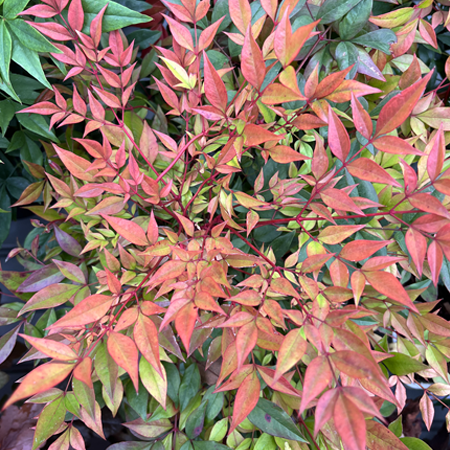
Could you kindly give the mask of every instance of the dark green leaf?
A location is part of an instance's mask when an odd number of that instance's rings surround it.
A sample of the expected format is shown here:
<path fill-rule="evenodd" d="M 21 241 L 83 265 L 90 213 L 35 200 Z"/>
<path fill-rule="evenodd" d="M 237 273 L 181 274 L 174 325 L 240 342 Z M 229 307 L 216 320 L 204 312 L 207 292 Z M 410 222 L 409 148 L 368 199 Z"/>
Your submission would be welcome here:
<path fill-rule="evenodd" d="M 186 407 L 192 398 L 196 395 L 200 388 L 201 384 L 201 379 L 199 370 L 196 364 L 191 364 L 186 370 L 183 376 L 179 390 L 180 404 L 180 410 L 183 411 Z"/>
<path fill-rule="evenodd" d="M 37 30 L 21 19 L 14 19 L 16 20 L 8 21 L 8 25 L 11 29 L 14 34 L 22 44 L 25 47 L 36 52 L 45 52 L 60 53 L 60 51 L 54 46 L 40 33 Z"/>
<path fill-rule="evenodd" d="M 138 413 L 143 420 L 146 420 L 147 416 L 148 404 L 149 396 L 148 392 L 145 388 L 141 382 L 139 382 L 139 390 L 137 394 L 133 384 L 130 379 L 125 388 L 125 392 L 127 400 L 132 408 Z"/>
<path fill-rule="evenodd" d="M 340 19 L 353 8 L 363 0 L 326 0 L 324 4 L 320 8 L 317 15 L 316 19 L 321 19 L 321 24 L 328 24 Z"/>
<path fill-rule="evenodd" d="M 181 380 L 179 372 L 177 368 L 174 364 L 169 364 L 164 362 L 163 364 L 166 371 L 168 385 L 167 388 L 167 393 L 169 397 L 175 404 L 178 408 L 179 402 L 179 392 Z"/>
<path fill-rule="evenodd" d="M 351 39 L 352 37 L 356 36 L 358 32 L 362 29 L 367 22 L 371 14 L 373 2 L 373 0 L 363 0 L 349 11 L 339 24 L 339 33 L 341 38 L 345 40 Z"/>
<path fill-rule="evenodd" d="M 54 142 L 59 142 L 54 132 L 49 130 L 48 119 L 43 116 L 36 114 L 18 114 L 17 117 L 21 125 L 27 129 Z M 29 160 L 32 162 L 36 162 L 37 161 Z"/>
<path fill-rule="evenodd" d="M 401 353 L 393 352 L 390 354 L 394 355 L 394 356 L 383 361 L 383 363 L 392 374 L 396 375 L 401 376 L 420 371 L 428 368 L 427 366 L 420 362 L 407 355 Z"/>
<path fill-rule="evenodd" d="M 206 415 L 206 420 L 210 421 L 217 417 L 222 409 L 224 401 L 224 392 L 214 393 L 215 384 L 208 389 L 203 397 L 202 402 L 207 402 Z"/>
<path fill-rule="evenodd" d="M 302 436 L 300 432 L 292 420 L 287 413 L 274 403 L 262 398 L 260 398 L 256 406 L 249 415 L 248 418 L 255 426 L 263 432 L 269 434 L 269 435 L 301 442 L 307 442 Z"/>
<path fill-rule="evenodd" d="M 208 403 L 202 403 L 199 407 L 194 410 L 188 418 L 186 424 L 185 430 L 187 435 L 190 439 L 194 439 L 200 435 L 203 429 L 207 404 Z"/>
<path fill-rule="evenodd" d="M 0 214 L 0 244 L 1 246 L 7 237 L 8 237 L 11 223 L 11 212 L 7 212 L 9 213 L 4 213 Z M 10 211 L 11 202 L 9 196 L 7 195 L 5 186 L 3 185 L 0 190 L 0 208 L 6 211 Z"/>
<path fill-rule="evenodd" d="M 336 58 L 340 70 L 343 70 L 353 65 L 354 66 L 347 76 L 347 78 L 352 79 L 357 69 L 358 55 L 358 51 L 356 46 L 349 42 L 344 41 L 339 43 L 336 49 Z"/>
<path fill-rule="evenodd" d="M 13 117 L 16 111 L 15 105 L 13 101 L 7 99 L 0 102 L 0 127 L 3 135 L 5 135 L 9 124 Z"/>
<path fill-rule="evenodd" d="M 193 442 L 195 450 L 232 450 L 227 446 L 216 442 L 208 441 L 196 441 L 194 442 Z"/>
<path fill-rule="evenodd" d="M 0 72 L 3 79 L 8 83 L 10 82 L 10 78 L 9 71 L 12 49 L 12 40 L 9 32 L 6 27 L 5 23 L 2 19 L 0 22 Z"/>
<path fill-rule="evenodd" d="M 392 30 L 386 29 L 380 29 L 365 34 L 354 39 L 351 41 L 362 46 L 377 49 L 387 54 L 391 53 L 390 52 L 390 45 L 398 40 L 397 39 L 395 34 Z"/>
<path fill-rule="evenodd" d="M 27 186 L 30 184 L 28 180 L 22 177 L 9 177 L 6 184 L 9 192 L 13 198 L 18 199 Z"/>
<path fill-rule="evenodd" d="M 5 0 L 5 1 L 3 5 L 3 16 L 7 19 L 11 19 L 17 16 L 17 14 L 23 11 L 29 2 L 29 0 Z"/>
<path fill-rule="evenodd" d="M 231 17 L 230 19 L 228 0 L 218 0 L 215 4 L 212 14 L 211 21 L 213 24 L 221 18 L 225 16 L 225 17 L 218 29 L 218 33 L 219 33 L 226 29 L 231 23 Z"/>
<path fill-rule="evenodd" d="M 132 32 L 127 35 L 129 42 L 135 41 L 135 47 L 139 47 L 142 50 L 147 48 L 158 41 L 161 35 L 160 31 L 144 29 L 140 29 Z"/>

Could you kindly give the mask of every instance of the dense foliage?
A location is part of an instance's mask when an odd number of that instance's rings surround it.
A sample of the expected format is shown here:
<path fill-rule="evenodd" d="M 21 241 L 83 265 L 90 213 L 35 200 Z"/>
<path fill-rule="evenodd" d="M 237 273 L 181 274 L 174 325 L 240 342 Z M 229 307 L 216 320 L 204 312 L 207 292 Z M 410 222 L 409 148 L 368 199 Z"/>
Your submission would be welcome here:
<path fill-rule="evenodd" d="M 25 272 L 0 272 L 0 279 L 17 299 L 0 307 L 0 325 L 14 325 L 0 340 L 0 361 L 6 360 L 20 334 L 31 347 L 21 361 L 36 361 L 37 367 L 23 378 L 3 408 L 23 399 L 45 405 L 37 422 L 33 450 L 52 438 L 50 449 L 86 448 L 76 424 L 80 421 L 103 437 L 102 413 L 107 409 L 121 418 L 134 441 L 114 444 L 111 450 L 330 449 L 423 449 L 427 445 L 415 438 L 403 438 L 399 421 L 387 427 L 384 417 L 404 408 L 407 384 L 414 382 L 425 389 L 419 405 L 427 428 L 432 426 L 435 402 L 449 394 L 450 324 L 438 314 L 437 285 L 450 286 L 450 168 L 446 149 L 450 120 L 448 71 L 437 36 L 445 37 L 450 19 L 447 2 L 427 0 L 400 5 L 362 0 L 273 0 L 163 1 L 142 16 L 143 2 L 123 2 L 137 11 L 104 0 L 48 0 L 29 6 L 27 1 L 5 0 L 0 24 L 1 74 L 8 104 L 15 102 L 10 120 L 24 126 L 12 152 L 19 150 L 30 182 L 14 206 L 25 206 L 39 217 L 22 245 L 9 253 L 23 264 Z M 10 72 L 10 59 L 40 81 L 42 89 Z M 44 151 L 21 155 L 39 134 Z M 35 73 L 17 55 L 32 55 Z M 22 98 L 25 87 L 37 94 Z"/>

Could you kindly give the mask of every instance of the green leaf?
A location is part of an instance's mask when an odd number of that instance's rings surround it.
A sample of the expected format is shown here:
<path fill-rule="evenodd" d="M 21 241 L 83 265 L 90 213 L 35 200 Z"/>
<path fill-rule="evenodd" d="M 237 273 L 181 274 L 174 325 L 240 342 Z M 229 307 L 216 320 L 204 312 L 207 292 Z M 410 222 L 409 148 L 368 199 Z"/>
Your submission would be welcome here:
<path fill-rule="evenodd" d="M 187 368 L 183 376 L 179 391 L 180 403 L 180 410 L 183 411 L 186 407 L 192 398 L 196 395 L 200 388 L 201 384 L 200 372 L 196 364 L 193 364 Z"/>
<path fill-rule="evenodd" d="M 417 438 L 411 437 L 404 437 L 399 439 L 411 450 L 432 450 L 430 446 L 421 440 Z"/>
<path fill-rule="evenodd" d="M 29 2 L 29 0 L 5 0 L 5 1 L 3 5 L 3 16 L 7 19 L 11 19 L 17 16 L 17 14 L 23 11 Z"/>
<path fill-rule="evenodd" d="M 228 446 L 214 442 L 210 441 L 195 441 L 193 442 L 195 450 L 232 450 Z"/>
<path fill-rule="evenodd" d="M 429 367 L 407 355 L 401 353 L 393 352 L 389 354 L 394 355 L 394 356 L 383 361 L 383 363 L 392 374 L 396 375 L 401 376 L 420 371 L 428 368 Z"/>
<path fill-rule="evenodd" d="M 36 52 L 43 52 L 62 53 L 52 44 L 40 33 L 37 30 L 21 19 L 16 19 L 11 21 L 8 21 L 8 25 L 12 31 L 21 43 L 27 48 Z"/>
<path fill-rule="evenodd" d="M 152 20 L 149 16 L 144 15 L 140 13 L 127 8 L 113 1 L 103 0 L 82 0 L 82 4 L 85 15 L 84 27 L 83 31 L 89 31 L 90 24 L 103 7 L 108 4 L 108 7 L 105 12 L 102 24 L 102 31 L 107 32 L 142 23 L 146 23 Z"/>
<path fill-rule="evenodd" d="M 393 432 L 397 437 L 401 437 L 401 436 L 403 432 L 402 420 L 402 416 L 400 415 L 396 420 L 389 424 L 388 429 Z"/>
<path fill-rule="evenodd" d="M 307 443 L 294 423 L 287 413 L 274 403 L 262 398 L 260 398 L 256 406 L 248 417 L 251 423 L 261 430 L 261 431 L 270 435 L 283 438 Z"/>
<path fill-rule="evenodd" d="M 139 382 L 139 389 L 137 394 L 136 391 L 130 379 L 125 388 L 125 392 L 127 400 L 132 408 L 138 413 L 143 420 L 147 420 L 148 404 L 149 396 L 148 392 L 143 385 L 142 382 Z"/>
<path fill-rule="evenodd" d="M 351 39 L 353 37 L 362 29 L 367 22 L 371 14 L 373 4 L 373 0 L 363 0 L 349 11 L 339 24 L 339 33 L 341 38 L 345 40 Z"/>
<path fill-rule="evenodd" d="M 22 44 L 15 34 L 13 34 L 13 47 L 12 58 L 14 62 L 15 62 L 46 87 L 52 90 L 51 86 L 47 80 L 43 70 L 42 65 L 40 61 L 39 56 L 35 51 L 31 50 L 23 45 Z"/>
<path fill-rule="evenodd" d="M 15 104 L 11 100 L 7 99 L 0 102 L 0 127 L 3 135 L 5 135 L 9 124 L 13 117 L 16 111 Z"/>
<path fill-rule="evenodd" d="M 354 65 L 353 69 L 349 73 L 346 78 L 352 79 L 357 69 L 358 55 L 358 51 L 356 46 L 349 42 L 344 41 L 339 43 L 336 49 L 336 59 L 340 70 L 343 70 L 353 65 Z"/>
<path fill-rule="evenodd" d="M 22 177 L 9 177 L 6 184 L 9 192 L 14 199 L 18 199 L 21 195 L 22 193 L 25 189 L 30 183 L 28 180 Z"/>
<path fill-rule="evenodd" d="M 166 371 L 167 380 L 168 384 L 167 389 L 167 394 L 178 408 L 179 402 L 179 391 L 181 380 L 179 372 L 177 368 L 174 364 L 170 364 L 163 361 L 163 365 Z"/>
<path fill-rule="evenodd" d="M 225 16 L 224 20 L 223 20 L 218 29 L 218 33 L 219 33 L 226 29 L 231 23 L 231 18 L 229 12 L 229 7 L 228 0 L 219 0 L 215 3 L 211 19 L 211 23 L 214 23 L 224 16 Z"/>
<path fill-rule="evenodd" d="M 9 71 L 12 49 L 12 40 L 9 32 L 6 27 L 5 22 L 2 20 L 0 23 L 0 72 L 3 79 L 8 83 L 10 82 L 10 78 Z"/>
<path fill-rule="evenodd" d="M 340 19 L 346 14 L 363 0 L 326 0 L 324 4 L 320 8 L 317 15 L 316 19 L 321 19 L 321 24 L 328 24 Z"/>
<path fill-rule="evenodd" d="M 34 450 L 50 437 L 57 431 L 64 421 L 66 409 L 64 398 L 61 396 L 46 406 L 40 415 L 36 427 L 35 435 L 34 436 L 32 449 Z"/>
<path fill-rule="evenodd" d="M 194 439 L 200 435 L 203 429 L 207 404 L 208 403 L 202 403 L 199 407 L 194 410 L 192 414 L 188 418 L 186 424 L 185 430 L 186 434 L 190 439 Z"/>
<path fill-rule="evenodd" d="M 7 237 L 8 237 L 10 228 L 12 215 L 10 210 L 11 202 L 9 196 L 7 195 L 5 185 L 3 185 L 0 190 L 0 207 L 1 209 L 9 212 L 5 214 L 4 213 L 0 215 L 0 244 L 1 246 Z M 3 272 L 0 276 L 0 280 L 3 282 L 2 278 L 4 274 Z M 7 285 L 4 282 L 3 284 L 9 289 Z"/>
<path fill-rule="evenodd" d="M 21 125 L 30 131 L 36 134 L 44 137 L 54 142 L 60 142 L 54 133 L 54 132 L 49 130 L 48 120 L 43 116 L 36 114 L 18 114 L 17 117 Z M 29 160 L 32 162 L 36 162 L 37 161 Z"/>
<path fill-rule="evenodd" d="M 135 46 L 140 48 L 142 50 L 147 48 L 156 43 L 159 39 L 161 35 L 160 31 L 145 29 L 140 29 L 127 34 L 127 38 L 131 43 L 134 39 Z"/>
<path fill-rule="evenodd" d="M 390 44 L 394 43 L 398 40 L 395 34 L 392 30 L 386 29 L 380 29 L 365 34 L 356 38 L 352 39 L 352 42 L 363 46 L 372 48 L 377 49 L 387 54 L 391 53 L 390 52 Z"/>
<path fill-rule="evenodd" d="M 208 389 L 203 397 L 202 402 L 207 402 L 206 415 L 206 420 L 211 421 L 216 418 L 221 411 L 223 406 L 224 400 L 224 392 L 214 393 L 216 386 L 214 385 Z"/>
<path fill-rule="evenodd" d="M 150 443 L 142 442 L 126 441 L 128 442 L 122 442 L 114 444 L 110 446 L 109 446 L 107 450 L 149 450 L 152 448 L 153 442 Z"/>

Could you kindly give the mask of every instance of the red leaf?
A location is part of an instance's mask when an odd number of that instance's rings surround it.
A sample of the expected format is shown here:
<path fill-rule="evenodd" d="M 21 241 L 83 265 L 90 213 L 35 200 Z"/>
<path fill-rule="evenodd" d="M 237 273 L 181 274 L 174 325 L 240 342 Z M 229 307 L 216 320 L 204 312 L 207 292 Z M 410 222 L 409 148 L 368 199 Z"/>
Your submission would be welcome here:
<path fill-rule="evenodd" d="M 173 19 L 169 17 L 164 14 L 161 14 L 166 20 L 170 28 L 171 33 L 178 44 L 182 47 L 191 51 L 194 51 L 194 45 L 191 33 L 187 28 L 179 23 Z"/>
<path fill-rule="evenodd" d="M 393 241 L 384 240 L 380 241 L 376 240 L 358 240 L 360 239 L 347 243 L 339 254 L 339 257 L 351 261 L 360 261 L 370 257 L 376 252 L 388 244 Z"/>
<path fill-rule="evenodd" d="M 300 413 L 307 409 L 312 400 L 314 400 L 330 383 L 333 378 L 333 374 L 326 357 L 322 356 L 318 356 L 308 365 L 305 374 L 303 386 L 303 395 L 300 407 Z"/>
<path fill-rule="evenodd" d="M 193 333 L 198 316 L 198 311 L 193 302 L 189 302 L 189 303 L 179 310 L 175 318 L 175 326 L 177 331 L 186 350 L 189 351 L 191 338 Z"/>
<path fill-rule="evenodd" d="M 53 17 L 58 14 L 58 10 L 57 12 L 52 6 L 46 5 L 35 5 L 25 10 L 18 14 L 19 16 L 22 15 L 29 15 L 41 18 L 49 18 Z"/>
<path fill-rule="evenodd" d="M 133 244 L 143 246 L 148 245 L 148 241 L 146 237 L 145 231 L 136 223 L 129 220 L 124 219 L 111 216 L 101 215 L 117 233 L 125 239 Z"/>
<path fill-rule="evenodd" d="M 406 245 L 414 263 L 417 269 L 419 276 L 423 275 L 422 274 L 423 265 L 427 251 L 427 240 L 422 233 L 410 227 L 406 233 L 405 239 Z"/>
<path fill-rule="evenodd" d="M 409 154 L 423 156 L 423 153 L 419 150 L 415 148 L 404 140 L 398 137 L 394 136 L 382 136 L 373 141 L 373 144 L 377 149 L 386 153 L 395 154 L 407 155 Z"/>
<path fill-rule="evenodd" d="M 61 41 L 66 41 L 73 40 L 73 37 L 65 27 L 57 23 L 51 22 L 35 23 L 37 22 L 26 22 L 46 36 L 54 40 Z"/>
<path fill-rule="evenodd" d="M 103 102 L 108 106 L 112 108 L 121 108 L 121 103 L 118 98 L 114 95 L 110 93 L 95 87 L 93 87 L 94 90 Z"/>
<path fill-rule="evenodd" d="M 198 49 L 197 51 L 200 52 L 207 48 L 212 42 L 215 36 L 220 25 L 225 17 L 222 17 L 217 21 L 203 30 L 200 36 L 199 40 Z"/>
<path fill-rule="evenodd" d="M 296 127 L 300 130 L 308 130 L 322 127 L 328 124 L 318 117 L 312 114 L 305 113 L 296 118 L 292 123 Z M 266 103 L 263 96 L 262 101 L 264 103 Z M 267 89 L 263 92 L 266 93 Z M 269 87 L 273 85 L 269 85 Z"/>
<path fill-rule="evenodd" d="M 344 162 L 348 155 L 350 151 L 350 139 L 347 131 L 341 121 L 329 105 L 329 116 L 328 143 L 332 152 L 340 161 Z"/>
<path fill-rule="evenodd" d="M 359 82 L 355 80 L 346 80 L 344 79 L 340 85 L 330 94 L 325 98 L 328 100 L 333 102 L 340 103 L 347 102 L 351 100 L 352 96 L 356 97 L 360 97 L 381 92 L 379 89 L 369 86 L 366 84 Z"/>
<path fill-rule="evenodd" d="M 224 83 L 214 67 L 209 60 L 205 52 L 203 56 L 205 62 L 204 69 L 204 82 L 205 94 L 209 102 L 215 107 L 224 112 L 227 106 L 227 91 Z"/>
<path fill-rule="evenodd" d="M 368 158 L 360 157 L 351 162 L 347 167 L 351 175 L 360 179 L 374 183 L 377 183 L 391 185 L 397 187 L 402 187 L 402 185 L 398 182 L 384 169 L 378 164 L 374 161 Z"/>
<path fill-rule="evenodd" d="M 437 49 L 438 47 L 437 39 L 436 34 L 431 24 L 428 22 L 420 18 L 419 23 L 419 32 L 422 37 L 428 44 Z"/>
<path fill-rule="evenodd" d="M 322 395 L 317 404 L 315 411 L 314 432 L 314 436 L 316 436 L 322 427 L 324 425 L 330 420 L 333 415 L 334 410 L 336 402 L 340 393 L 340 389 L 331 389 Z"/>
<path fill-rule="evenodd" d="M 336 429 L 340 436 L 346 450 L 366 450 L 366 429 L 365 420 L 363 414 L 347 396 L 340 394 L 336 402 L 333 415 Z"/>
<path fill-rule="evenodd" d="M 236 337 L 237 361 L 237 367 L 241 368 L 245 361 L 248 356 L 255 346 L 258 338 L 258 331 L 255 323 L 256 322 L 252 321 L 242 326 L 239 330 Z"/>
<path fill-rule="evenodd" d="M 258 125 L 254 124 L 247 124 L 244 129 L 243 134 L 245 137 L 245 145 L 250 146 L 256 146 L 266 142 L 273 141 L 278 141 L 283 139 L 284 135 L 278 135 L 267 130 Z"/>
<path fill-rule="evenodd" d="M 251 27 L 249 26 L 246 33 L 242 50 L 241 59 L 242 57 L 241 66 L 242 74 L 249 83 L 259 91 L 262 84 L 265 78 L 266 68 L 262 52 L 255 40 L 252 33 Z M 239 0 L 243 2 L 247 0 Z"/>
<path fill-rule="evenodd" d="M 69 375 L 75 364 L 58 363 L 50 362 L 36 368 L 26 375 L 18 387 L 4 405 L 2 410 L 4 410 L 17 401 L 21 400 L 45 391 L 57 385 L 65 379 Z"/>
<path fill-rule="evenodd" d="M 231 426 L 229 432 L 230 433 L 246 418 L 255 407 L 258 402 L 261 388 L 259 380 L 255 370 L 246 377 L 238 389 L 236 395 L 233 411 L 233 416 Z"/>
<path fill-rule="evenodd" d="M 85 357 L 75 368 L 73 374 L 74 378 L 85 383 L 90 389 L 93 389 L 92 376 L 92 359 L 89 357 Z"/>
<path fill-rule="evenodd" d="M 92 21 L 90 25 L 90 35 L 92 39 L 95 46 L 96 47 L 98 47 L 100 43 L 102 31 L 102 24 L 103 16 L 108 6 L 108 4 L 103 7 Z"/>
<path fill-rule="evenodd" d="M 86 298 L 79 303 L 64 316 L 49 327 L 50 328 L 75 327 L 82 327 L 87 324 L 94 322 L 103 318 L 109 310 L 113 301 L 111 297 L 109 296 L 99 294 L 95 294 Z"/>
<path fill-rule="evenodd" d="M 432 279 L 435 286 L 437 286 L 438 280 L 439 282 L 439 277 L 443 262 L 443 253 L 440 247 L 434 239 L 428 248 L 427 253 L 427 258 L 430 268 L 432 275 Z"/>
<path fill-rule="evenodd" d="M 419 99 L 421 98 L 427 84 L 433 73 L 433 70 L 422 79 L 389 100 L 383 107 L 379 115 L 375 136 L 376 137 L 389 133 L 394 130 L 404 122 L 408 118 Z"/>
<path fill-rule="evenodd" d="M 276 381 L 285 373 L 298 363 L 305 353 L 307 349 L 307 343 L 301 335 L 300 329 L 294 329 L 287 334 L 279 351 L 274 381 Z"/>
<path fill-rule="evenodd" d="M 382 271 L 365 271 L 364 274 L 367 280 L 372 286 L 376 290 L 387 297 L 403 305 L 408 307 L 415 312 L 417 312 L 417 308 L 412 302 L 402 284 L 390 273 Z"/>
<path fill-rule="evenodd" d="M 138 360 L 138 352 L 135 344 L 131 338 L 122 334 L 115 332 L 110 332 L 107 343 L 108 352 L 117 364 L 129 374 L 135 388 L 137 393 L 139 389 Z"/>
<path fill-rule="evenodd" d="M 419 193 L 409 198 L 409 200 L 412 206 L 422 211 L 428 212 L 445 218 L 450 219 L 450 215 L 446 208 L 444 207 L 438 199 L 430 194 L 423 193 Z"/>
<path fill-rule="evenodd" d="M 358 207 L 356 205 L 349 195 L 343 191 L 333 188 L 326 189 L 320 194 L 325 204 L 330 207 L 342 211 L 350 211 L 354 212 L 358 214 L 364 215 L 363 211 Z"/>
<path fill-rule="evenodd" d="M 68 21 L 71 28 L 75 31 L 81 31 L 83 27 L 84 21 L 84 13 L 82 5 L 81 0 L 71 0 L 68 11 Z"/>
<path fill-rule="evenodd" d="M 437 177 L 441 174 L 442 169 L 445 158 L 446 149 L 446 145 L 442 122 L 440 127 L 429 143 L 427 147 L 430 146 L 431 148 L 427 160 L 427 170 L 431 181 L 434 182 Z"/>
<path fill-rule="evenodd" d="M 361 135 L 367 139 L 371 138 L 373 131 L 373 126 L 372 121 L 368 113 L 354 95 L 352 95 L 351 102 L 352 111 L 354 123 L 357 130 Z"/>
<path fill-rule="evenodd" d="M 270 157 L 276 162 L 281 164 L 285 164 L 297 161 L 302 161 L 310 158 L 301 154 L 289 147 L 284 145 L 279 145 L 268 149 Z"/>
<path fill-rule="evenodd" d="M 96 181 L 94 177 L 91 173 L 87 171 L 90 166 L 91 165 L 89 161 L 79 156 L 74 154 L 70 151 L 64 150 L 54 144 L 53 143 L 53 147 L 61 160 L 66 167 L 73 176 L 81 180 L 85 181 L 92 182 Z"/>

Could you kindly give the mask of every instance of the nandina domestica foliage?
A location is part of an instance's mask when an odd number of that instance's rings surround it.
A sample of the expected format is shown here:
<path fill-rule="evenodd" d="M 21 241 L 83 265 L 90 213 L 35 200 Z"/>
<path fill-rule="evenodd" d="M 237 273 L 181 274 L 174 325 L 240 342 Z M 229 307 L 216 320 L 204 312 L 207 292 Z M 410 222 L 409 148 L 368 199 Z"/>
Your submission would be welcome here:
<path fill-rule="evenodd" d="M 115 443 L 110 449 L 204 450 L 237 449 L 415 449 L 427 444 L 402 435 L 401 425 L 388 427 L 384 418 L 405 406 L 407 385 L 413 382 L 425 387 L 419 407 L 428 430 L 434 417 L 434 402 L 450 392 L 447 364 L 450 357 L 450 325 L 439 313 L 436 285 L 450 280 L 450 175 L 447 149 L 450 111 L 440 94 L 449 84 L 413 54 L 419 44 L 438 48 L 434 28 L 448 24 L 448 11 L 427 0 L 403 8 L 390 4 L 377 14 L 372 0 L 279 1 L 217 0 L 166 2 L 158 26 L 170 31 L 150 52 L 141 52 L 120 27 L 144 22 L 145 15 L 123 25 L 113 3 L 47 0 L 22 12 L 29 25 L 50 39 L 58 52 L 42 55 L 50 84 L 32 106 L 20 110 L 20 116 L 48 116 L 58 139 L 46 143 L 44 164 L 26 163 L 36 181 L 25 189 L 16 206 L 26 206 L 39 217 L 25 243 L 9 253 L 23 264 L 25 272 L 1 272 L 0 279 L 18 300 L 1 306 L 2 325 L 19 323 L 1 338 L 1 361 L 10 354 L 19 335 L 30 345 L 22 361 L 37 361 L 36 367 L 22 379 L 3 408 L 25 399 L 45 405 L 37 421 L 33 450 L 53 438 L 50 449 L 85 449 L 78 421 L 104 438 L 102 415 L 107 408 L 123 422 L 134 442 Z M 0 39 L 8 49 L 9 27 L 5 24 Z"/>

